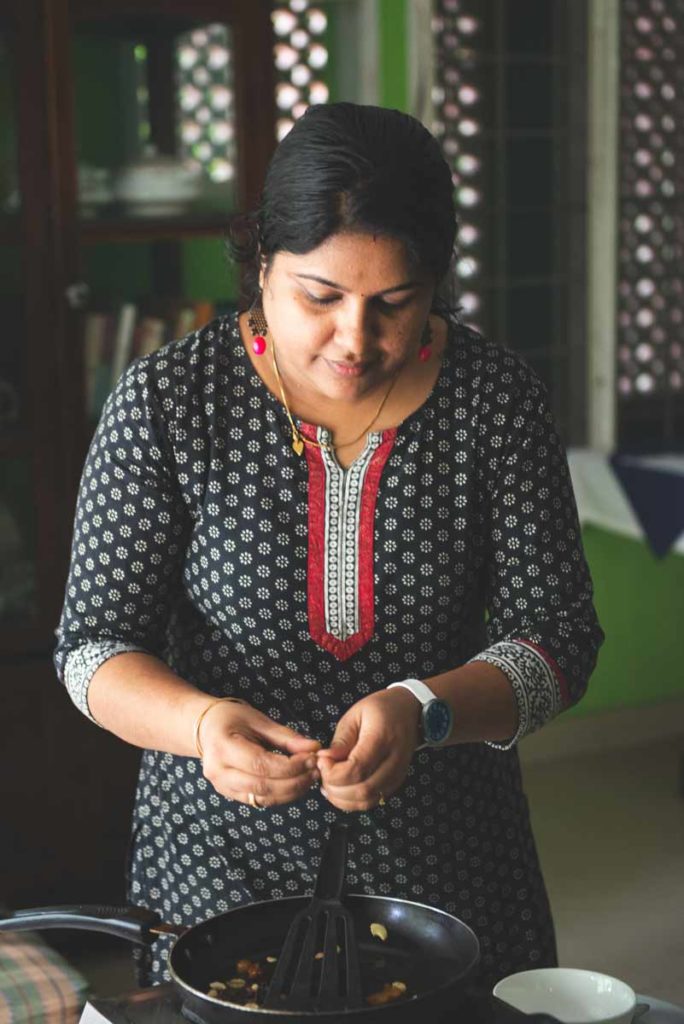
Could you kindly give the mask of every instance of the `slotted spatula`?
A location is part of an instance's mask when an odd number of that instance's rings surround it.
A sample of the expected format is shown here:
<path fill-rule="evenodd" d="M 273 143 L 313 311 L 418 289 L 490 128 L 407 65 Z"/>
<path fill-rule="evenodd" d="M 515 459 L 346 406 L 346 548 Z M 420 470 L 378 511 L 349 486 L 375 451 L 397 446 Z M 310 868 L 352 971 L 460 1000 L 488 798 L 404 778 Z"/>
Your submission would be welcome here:
<path fill-rule="evenodd" d="M 362 1001 L 359 961 L 352 915 L 340 900 L 345 874 L 348 828 L 339 822 L 333 826 L 322 855 L 313 896 L 309 904 L 296 914 L 290 926 L 264 1002 L 265 1008 L 307 1011 L 343 1010 L 361 1007 Z"/>

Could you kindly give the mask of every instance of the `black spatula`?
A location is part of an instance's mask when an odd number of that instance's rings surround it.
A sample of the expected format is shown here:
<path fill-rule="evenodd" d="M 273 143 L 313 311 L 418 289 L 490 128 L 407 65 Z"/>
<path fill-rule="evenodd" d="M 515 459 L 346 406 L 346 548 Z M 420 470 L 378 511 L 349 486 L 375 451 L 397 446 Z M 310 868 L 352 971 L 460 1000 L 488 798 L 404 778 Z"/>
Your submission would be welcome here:
<path fill-rule="evenodd" d="M 361 1007 L 362 1000 L 359 962 L 352 915 L 340 900 L 345 874 L 347 843 L 347 825 L 335 824 L 323 852 L 313 896 L 309 904 L 296 914 L 289 929 L 263 1005 L 270 1009 L 313 1011 L 339 1010 Z"/>

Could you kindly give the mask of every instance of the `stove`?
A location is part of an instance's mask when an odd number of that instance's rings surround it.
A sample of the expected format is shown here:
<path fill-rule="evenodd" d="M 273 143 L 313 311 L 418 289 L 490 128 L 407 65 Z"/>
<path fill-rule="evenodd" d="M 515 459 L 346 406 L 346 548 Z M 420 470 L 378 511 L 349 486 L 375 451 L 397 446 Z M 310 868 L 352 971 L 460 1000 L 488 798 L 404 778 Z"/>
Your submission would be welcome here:
<path fill-rule="evenodd" d="M 166 984 L 149 989 L 139 990 L 114 998 L 95 998 L 85 1005 L 79 1024 L 188 1024 L 188 1020 L 182 1015 L 180 1002 L 172 984 Z M 456 1010 L 440 1019 L 434 1018 L 428 1024 L 520 1024 L 527 1019 L 526 1015 L 488 996 L 472 996 Z M 648 1011 L 639 1016 L 639 1024 L 684 1024 L 684 1008 L 646 996 L 638 996 L 639 1003 L 648 1005 Z M 425 1024 L 418 1011 L 416 1017 L 418 1024 Z"/>
<path fill-rule="evenodd" d="M 172 984 L 166 984 L 147 989 L 134 991 L 120 997 L 95 999 L 85 1005 L 79 1024 L 190 1024 L 181 1011 L 181 1004 Z M 429 1024 L 518 1024 L 526 1019 L 525 1015 L 492 998 L 484 996 L 471 996 L 459 1005 L 458 1010 L 439 1018 L 433 1018 Z M 417 1024 L 421 1024 L 421 1011 L 417 1009 L 416 1018 Z"/>

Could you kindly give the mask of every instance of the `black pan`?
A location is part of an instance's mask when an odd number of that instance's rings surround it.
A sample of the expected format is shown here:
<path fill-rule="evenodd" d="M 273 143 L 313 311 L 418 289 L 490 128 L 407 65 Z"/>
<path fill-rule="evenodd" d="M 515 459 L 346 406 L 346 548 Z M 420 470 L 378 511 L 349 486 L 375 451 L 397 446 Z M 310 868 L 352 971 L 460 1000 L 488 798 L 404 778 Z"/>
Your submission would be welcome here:
<path fill-rule="evenodd" d="M 183 1013 L 190 1020 L 204 1024 L 269 1024 L 311 1020 L 334 1024 L 352 1024 L 355 1020 L 407 1024 L 432 1020 L 440 1014 L 456 1010 L 465 993 L 465 986 L 479 959 L 479 942 L 470 928 L 457 918 L 438 909 L 404 900 L 374 896 L 349 895 L 345 902 L 352 913 L 360 952 L 385 959 L 382 974 L 386 981 L 404 980 L 412 997 L 380 1006 L 312 1013 L 248 1008 L 222 1002 L 206 994 L 212 981 L 224 979 L 237 959 L 244 957 L 255 959 L 278 954 L 294 914 L 308 903 L 309 897 L 303 896 L 243 905 L 185 930 L 161 923 L 158 915 L 140 907 L 57 907 L 18 911 L 0 918 L 0 931 L 72 928 L 100 931 L 150 946 L 161 933 L 177 936 L 169 956 L 169 970 L 183 1005 Z M 388 937 L 385 943 L 371 936 L 370 925 L 377 922 L 386 926 Z"/>

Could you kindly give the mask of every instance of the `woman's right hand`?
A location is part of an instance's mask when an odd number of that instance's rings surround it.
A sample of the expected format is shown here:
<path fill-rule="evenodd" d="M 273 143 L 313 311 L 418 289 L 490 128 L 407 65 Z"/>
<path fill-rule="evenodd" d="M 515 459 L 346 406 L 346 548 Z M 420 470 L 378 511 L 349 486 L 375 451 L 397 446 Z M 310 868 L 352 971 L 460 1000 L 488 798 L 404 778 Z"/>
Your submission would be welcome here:
<path fill-rule="evenodd" d="M 248 704 L 220 701 L 208 709 L 200 725 L 203 772 L 216 791 L 227 798 L 262 807 L 288 803 L 301 798 L 320 778 L 317 768 L 316 751 L 321 747 L 319 742 L 302 736 L 289 728 L 279 724 Z M 274 748 L 284 753 L 273 753 Z"/>

